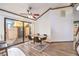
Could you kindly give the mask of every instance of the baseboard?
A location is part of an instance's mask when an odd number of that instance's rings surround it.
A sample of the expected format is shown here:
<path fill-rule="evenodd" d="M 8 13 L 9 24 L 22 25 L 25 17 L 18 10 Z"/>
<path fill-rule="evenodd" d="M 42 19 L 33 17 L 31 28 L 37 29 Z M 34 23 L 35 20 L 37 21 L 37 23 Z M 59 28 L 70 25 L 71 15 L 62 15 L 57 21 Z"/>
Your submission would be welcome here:
<path fill-rule="evenodd" d="M 65 43 L 74 42 L 72 41 L 61 41 L 49 42 L 45 41 L 48 43 Z"/>

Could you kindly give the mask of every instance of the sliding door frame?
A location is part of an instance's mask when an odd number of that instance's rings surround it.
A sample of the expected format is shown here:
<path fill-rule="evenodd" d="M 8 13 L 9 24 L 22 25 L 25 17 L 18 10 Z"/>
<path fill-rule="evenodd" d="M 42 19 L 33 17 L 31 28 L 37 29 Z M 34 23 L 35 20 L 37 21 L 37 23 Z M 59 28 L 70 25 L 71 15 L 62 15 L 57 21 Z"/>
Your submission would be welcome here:
<path fill-rule="evenodd" d="M 31 22 L 23 21 L 14 19 L 8 18 L 5 17 L 4 20 L 4 41 L 6 41 L 6 34 L 7 36 L 6 31 L 6 23 L 7 19 L 15 21 L 19 21 L 23 23 L 23 42 L 22 42 L 17 43 L 9 46 L 12 46 L 17 45 L 25 42 L 24 39 L 24 23 L 28 23 L 31 24 Z M 28 30 L 31 31 L 31 29 Z M 31 33 L 30 31 L 29 34 Z"/>

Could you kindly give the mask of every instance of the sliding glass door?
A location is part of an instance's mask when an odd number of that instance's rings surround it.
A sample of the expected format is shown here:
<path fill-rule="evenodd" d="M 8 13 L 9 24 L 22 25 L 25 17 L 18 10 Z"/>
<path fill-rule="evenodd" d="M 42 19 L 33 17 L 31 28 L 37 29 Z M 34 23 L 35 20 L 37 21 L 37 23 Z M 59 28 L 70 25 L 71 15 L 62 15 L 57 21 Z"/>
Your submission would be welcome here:
<path fill-rule="evenodd" d="M 30 29 L 31 31 L 30 24 L 25 22 L 24 23 L 24 40 L 25 42 L 28 41 L 28 35 L 32 34 L 29 32 L 31 32 Z"/>
<path fill-rule="evenodd" d="M 27 41 L 28 41 L 27 36 L 27 34 L 28 36 L 30 32 L 28 31 L 30 31 L 29 27 L 29 23 L 28 23 L 21 21 L 11 19 L 7 18 L 5 20 L 5 26 L 4 24 L 5 30 L 5 40 L 8 44 L 9 45 L 13 45 Z"/>
<path fill-rule="evenodd" d="M 23 42 L 23 23 L 21 21 L 17 21 L 8 19 L 6 19 L 6 43 L 7 41 L 8 45 L 12 45 Z"/>

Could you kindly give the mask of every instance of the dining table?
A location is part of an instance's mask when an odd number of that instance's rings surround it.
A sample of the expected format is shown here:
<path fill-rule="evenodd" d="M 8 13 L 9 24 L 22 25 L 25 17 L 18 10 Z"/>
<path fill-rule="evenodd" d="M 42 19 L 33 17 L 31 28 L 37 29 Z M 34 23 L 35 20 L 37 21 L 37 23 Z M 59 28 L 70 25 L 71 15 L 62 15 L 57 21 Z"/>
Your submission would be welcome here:
<path fill-rule="evenodd" d="M 43 40 L 41 38 L 47 37 L 43 35 L 39 35 L 35 34 L 30 36 L 33 37 L 31 38 L 38 37 L 40 41 L 41 40 Z"/>

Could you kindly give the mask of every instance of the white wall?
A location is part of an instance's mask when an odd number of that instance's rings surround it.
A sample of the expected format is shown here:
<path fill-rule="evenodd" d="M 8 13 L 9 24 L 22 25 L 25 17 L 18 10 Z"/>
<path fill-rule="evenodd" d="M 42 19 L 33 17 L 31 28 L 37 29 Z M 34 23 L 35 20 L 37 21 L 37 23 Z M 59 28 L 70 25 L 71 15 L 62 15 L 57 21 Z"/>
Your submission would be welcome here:
<path fill-rule="evenodd" d="M 52 24 L 51 22 L 52 26 L 52 31 L 51 36 L 52 34 L 52 40 L 55 41 L 72 41 L 73 39 L 73 12 L 72 8 L 64 8 L 66 9 L 61 9 L 52 11 L 52 15 L 51 20 Z M 61 16 L 61 10 L 65 10 L 65 16 Z"/>
<path fill-rule="evenodd" d="M 35 34 L 35 21 L 33 21 L 30 26 L 31 26 L 31 33 L 34 34 Z"/>
<path fill-rule="evenodd" d="M 38 20 L 36 21 L 35 25 L 35 29 L 36 33 L 45 34 L 49 35 L 48 36 L 48 39 L 51 39 L 51 24 L 50 20 L 51 22 L 50 18 L 51 14 L 50 15 L 51 12 L 50 11 L 48 12 Z"/>
<path fill-rule="evenodd" d="M 44 15 L 38 20 L 37 20 L 36 24 L 37 22 L 36 27 L 35 29 L 38 30 L 36 31 L 42 34 L 46 33 L 48 36 L 48 41 L 53 41 L 51 42 L 60 41 L 72 41 L 73 39 L 73 19 L 72 14 L 73 16 L 73 12 L 72 8 L 64 8 L 63 10 L 67 11 L 66 12 L 66 16 L 64 17 L 61 16 L 61 10 L 63 9 L 53 10 L 52 10 L 48 12 Z"/>

